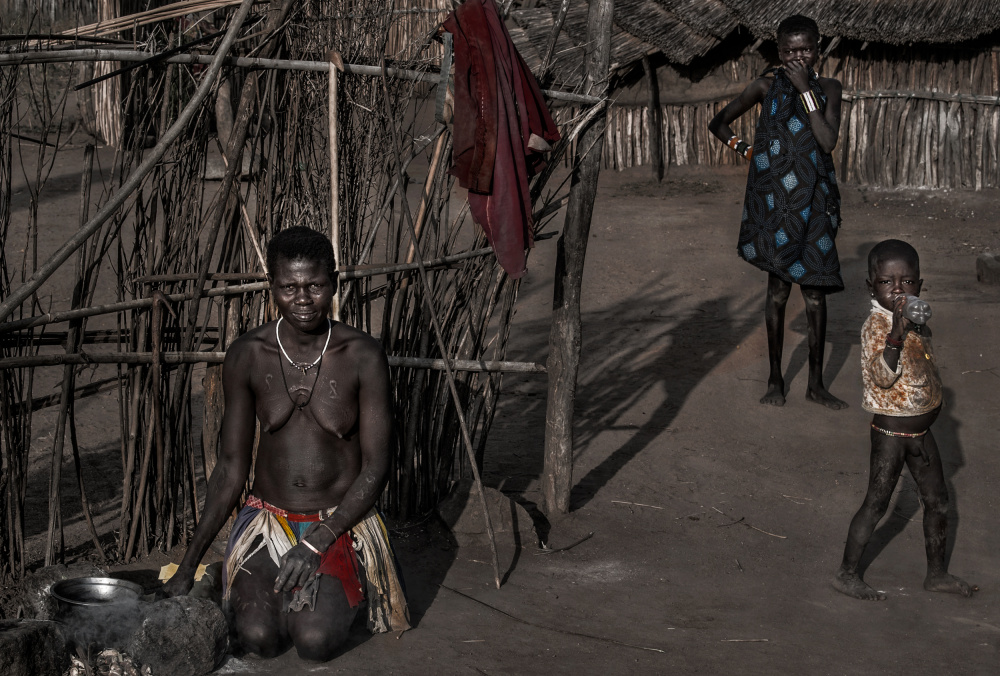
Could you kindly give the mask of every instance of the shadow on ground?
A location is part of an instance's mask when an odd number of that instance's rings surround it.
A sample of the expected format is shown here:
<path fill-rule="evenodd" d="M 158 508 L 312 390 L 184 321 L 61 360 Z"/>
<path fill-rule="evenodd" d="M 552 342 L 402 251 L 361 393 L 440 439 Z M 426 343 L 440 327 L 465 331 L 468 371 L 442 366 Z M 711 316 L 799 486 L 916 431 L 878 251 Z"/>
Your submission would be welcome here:
<path fill-rule="evenodd" d="M 739 345 L 761 323 L 757 312 L 743 312 L 735 306 L 735 296 L 722 295 L 697 303 L 661 276 L 645 285 L 645 289 L 611 308 L 583 314 L 583 344 L 577 398 L 574 447 L 577 458 L 593 439 L 606 431 L 630 431 L 628 440 L 575 480 L 571 498 L 571 510 L 585 506 L 604 485 L 669 427 L 695 387 Z M 514 419 L 522 428 L 545 419 L 545 381 L 520 387 L 516 383 L 501 402 L 501 419 Z M 541 454 L 510 449 L 493 470 L 503 477 L 503 492 L 519 494 L 541 475 Z M 548 319 L 521 326 L 519 340 L 525 360 L 544 362 L 548 354 Z"/>

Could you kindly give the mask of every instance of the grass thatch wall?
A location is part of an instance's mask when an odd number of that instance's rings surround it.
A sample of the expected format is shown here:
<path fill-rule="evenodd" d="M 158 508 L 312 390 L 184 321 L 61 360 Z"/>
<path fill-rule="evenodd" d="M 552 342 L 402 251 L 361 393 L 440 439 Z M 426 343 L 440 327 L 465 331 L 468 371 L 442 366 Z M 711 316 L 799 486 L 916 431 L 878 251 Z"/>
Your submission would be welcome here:
<path fill-rule="evenodd" d="M 849 182 L 890 187 L 980 188 L 1000 186 L 1000 98 L 1000 52 L 995 48 L 963 49 L 923 46 L 896 48 L 846 43 L 837 48 L 820 68 L 822 74 L 838 78 L 845 87 L 840 139 L 834 154 L 840 177 Z M 709 71 L 702 81 L 715 84 L 678 91 L 677 82 L 661 82 L 664 161 L 671 165 L 704 164 L 738 164 L 744 162 L 708 133 L 707 123 L 766 63 L 757 52 L 748 52 Z M 646 121 L 648 113 L 642 84 L 633 91 L 624 92 L 610 114 L 604 165 L 615 170 L 651 162 Z M 737 134 L 751 140 L 757 115 L 751 114 L 738 121 Z"/>

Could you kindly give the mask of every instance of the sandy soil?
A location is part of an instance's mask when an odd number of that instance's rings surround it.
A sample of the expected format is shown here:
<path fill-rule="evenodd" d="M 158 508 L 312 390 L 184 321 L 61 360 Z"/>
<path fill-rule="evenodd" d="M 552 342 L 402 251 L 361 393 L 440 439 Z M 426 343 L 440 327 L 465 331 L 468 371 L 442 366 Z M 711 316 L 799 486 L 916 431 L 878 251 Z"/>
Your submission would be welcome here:
<path fill-rule="evenodd" d="M 533 542 L 503 549 L 504 586 L 494 589 L 488 547 L 457 547 L 433 520 L 396 531 L 417 627 L 401 636 L 354 634 L 349 650 L 328 665 L 307 665 L 291 653 L 272 661 L 228 660 L 220 674 L 372 673 L 442 674 L 665 673 L 704 674 L 995 673 L 1000 635 L 994 504 L 1000 462 L 995 455 L 1000 351 L 997 346 L 999 288 L 976 283 L 974 259 L 980 251 L 1000 251 L 1000 193 L 844 190 L 844 227 L 837 241 L 848 290 L 830 298 L 826 384 L 851 407 L 838 413 L 805 401 L 806 355 L 804 305 L 796 293 L 788 306 L 786 343 L 788 404 L 780 409 L 759 405 L 767 369 L 762 310 L 766 275 L 736 258 L 735 247 L 745 173 L 673 168 L 661 185 L 641 169 L 602 174 L 584 281 L 584 358 L 581 366 L 572 513 L 545 518 L 538 510 L 546 389 L 544 376 L 508 376 L 486 457 L 485 480 L 531 509 L 550 548 L 573 544 L 591 532 L 593 536 L 564 552 L 541 554 Z M 951 493 L 952 571 L 982 588 L 972 600 L 923 591 L 924 560 L 919 505 L 912 480 L 905 474 L 865 559 L 867 581 L 889 595 L 882 603 L 859 602 L 831 589 L 849 521 L 866 491 L 869 417 L 861 408 L 859 331 L 867 312 L 865 256 L 874 243 L 889 236 L 908 239 L 919 251 L 948 405 L 935 426 Z M 555 240 L 546 240 L 531 255 L 508 352 L 510 360 L 546 360 Z M 110 527 L 116 502 L 116 439 L 91 442 L 87 456 L 105 463 L 106 485 L 93 486 Z M 131 575 L 147 575 L 181 551 L 129 565 Z M 117 414 L 111 394 L 87 399 L 92 414 Z M 44 511 L 44 469 L 35 476 L 43 484 L 38 505 Z"/>

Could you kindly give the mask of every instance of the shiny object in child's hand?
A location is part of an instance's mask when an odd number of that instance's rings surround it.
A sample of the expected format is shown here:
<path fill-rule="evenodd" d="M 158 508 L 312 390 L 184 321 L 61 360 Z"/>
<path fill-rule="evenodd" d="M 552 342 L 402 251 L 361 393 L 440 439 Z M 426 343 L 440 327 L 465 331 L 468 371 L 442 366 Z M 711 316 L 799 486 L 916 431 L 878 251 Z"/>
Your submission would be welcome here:
<path fill-rule="evenodd" d="M 916 296 L 907 295 L 903 313 L 905 317 L 915 324 L 920 325 L 924 325 L 931 317 L 932 313 L 929 304 Z"/>

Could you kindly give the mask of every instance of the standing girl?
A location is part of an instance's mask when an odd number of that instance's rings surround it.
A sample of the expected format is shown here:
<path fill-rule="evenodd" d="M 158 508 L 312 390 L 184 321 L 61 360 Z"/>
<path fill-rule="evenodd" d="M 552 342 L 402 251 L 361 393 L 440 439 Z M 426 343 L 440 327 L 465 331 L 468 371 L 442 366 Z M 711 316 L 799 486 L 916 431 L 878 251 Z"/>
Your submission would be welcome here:
<path fill-rule="evenodd" d="M 767 391 L 760 402 L 778 406 L 785 404 L 785 386 L 781 368 L 785 310 L 792 284 L 800 285 L 808 318 L 809 366 L 807 399 L 837 410 L 848 406 L 825 389 L 822 378 L 826 325 L 826 294 L 844 289 L 835 242 L 840 220 L 840 201 L 831 154 L 838 140 L 842 86 L 836 79 L 819 77 L 813 69 L 818 60 L 819 30 L 814 20 L 795 14 L 778 24 L 777 43 L 781 67 L 767 70 L 709 122 L 710 132 L 751 161 L 738 244 L 738 255 L 769 274 L 765 312 L 770 368 Z M 753 146 L 736 137 L 729 124 L 760 103 L 761 109 Z"/>

